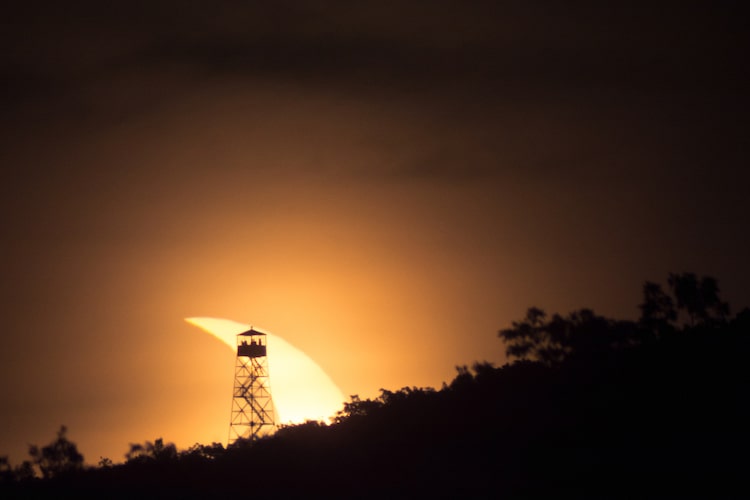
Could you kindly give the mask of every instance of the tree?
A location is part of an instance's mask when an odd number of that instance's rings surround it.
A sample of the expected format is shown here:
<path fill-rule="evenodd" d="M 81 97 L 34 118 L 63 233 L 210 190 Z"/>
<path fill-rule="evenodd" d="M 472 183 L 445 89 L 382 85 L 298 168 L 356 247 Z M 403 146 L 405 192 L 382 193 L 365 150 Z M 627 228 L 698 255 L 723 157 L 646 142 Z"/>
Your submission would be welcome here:
<path fill-rule="evenodd" d="M 677 303 L 677 308 L 686 312 L 689 319 L 689 326 L 704 325 L 725 322 L 730 312 L 728 303 L 721 300 L 719 296 L 719 289 L 717 280 L 713 277 L 705 276 L 699 279 L 694 273 L 683 273 L 679 274 L 669 273 L 668 282 Z"/>
<path fill-rule="evenodd" d="M 131 444 L 129 452 L 125 456 L 127 462 L 166 461 L 176 460 L 177 456 L 176 446 L 172 443 L 164 444 L 163 439 L 158 437 L 154 442 L 146 441 L 143 445 L 139 444 Z"/>
<path fill-rule="evenodd" d="M 82 470 L 84 459 L 83 455 L 78 451 L 75 443 L 68 440 L 66 436 L 67 430 L 66 426 L 61 426 L 58 432 L 56 440 L 41 449 L 35 445 L 31 445 L 29 449 L 29 454 L 32 459 L 32 463 L 38 467 L 41 473 L 43 478 L 50 478 L 73 472 Z"/>
<path fill-rule="evenodd" d="M 350 396 L 351 402 L 344 402 L 343 409 L 338 411 L 336 416 L 334 418 L 334 422 L 339 423 L 355 418 L 360 418 L 372 414 L 383 406 L 383 401 L 379 399 L 372 400 L 368 398 L 363 400 L 357 395 Z"/>
<path fill-rule="evenodd" d="M 571 356 L 586 357 L 591 358 L 606 351 L 634 344 L 638 340 L 636 324 L 629 321 L 618 321 L 599 316 L 589 309 L 582 309 L 571 313 L 566 317 L 556 314 L 548 319 L 544 311 L 533 306 L 528 310 L 524 320 L 512 323 L 511 328 L 500 330 L 498 335 L 506 344 L 506 356 L 522 360 L 537 360 L 547 364 L 556 364 Z"/>
<path fill-rule="evenodd" d="M 642 316 L 637 324 L 630 321 L 614 320 L 599 316 L 589 309 L 582 309 L 571 313 L 566 317 L 556 314 L 549 318 L 543 310 L 536 307 L 529 308 L 523 320 L 512 323 L 511 327 L 499 331 L 498 336 L 506 343 L 506 356 L 522 360 L 537 360 L 547 364 L 558 363 L 571 356 L 592 358 L 609 350 L 640 344 L 646 339 L 662 336 L 677 329 L 676 323 L 679 311 L 684 311 L 689 319 L 688 327 L 724 325 L 729 315 L 729 305 L 720 299 L 717 280 L 712 277 L 698 277 L 693 273 L 670 274 L 668 280 L 672 296 L 666 293 L 659 284 L 646 281 L 643 286 L 643 301 L 639 306 Z"/>
<path fill-rule="evenodd" d="M 661 285 L 652 282 L 646 281 L 643 286 L 643 302 L 639 306 L 641 312 L 640 325 L 648 331 L 656 335 L 661 335 L 674 329 L 673 323 L 677 318 L 677 312 L 674 306 L 674 302 L 670 296 L 663 291 Z"/>
<path fill-rule="evenodd" d="M 0 484 L 5 482 L 9 482 L 15 479 L 13 469 L 10 464 L 7 456 L 0 456 Z"/>
<path fill-rule="evenodd" d="M 180 453 L 180 457 L 186 457 L 197 458 L 203 460 L 214 460 L 224 455 L 226 451 L 223 445 L 218 442 L 214 442 L 209 445 L 203 445 L 199 443 L 196 443 L 187 450 Z"/>
<path fill-rule="evenodd" d="M 33 463 L 28 460 L 24 460 L 22 463 L 15 467 L 14 472 L 16 480 L 21 482 L 30 480 L 35 478 L 34 467 Z"/>
<path fill-rule="evenodd" d="M 546 322 L 546 313 L 541 309 L 534 307 L 530 307 L 527 311 L 525 318 L 519 322 L 514 321 L 511 328 L 501 330 L 497 335 L 506 342 L 506 356 L 521 359 L 526 359 L 538 355 L 538 351 L 543 348 L 546 339 L 542 332 L 544 326 Z"/>

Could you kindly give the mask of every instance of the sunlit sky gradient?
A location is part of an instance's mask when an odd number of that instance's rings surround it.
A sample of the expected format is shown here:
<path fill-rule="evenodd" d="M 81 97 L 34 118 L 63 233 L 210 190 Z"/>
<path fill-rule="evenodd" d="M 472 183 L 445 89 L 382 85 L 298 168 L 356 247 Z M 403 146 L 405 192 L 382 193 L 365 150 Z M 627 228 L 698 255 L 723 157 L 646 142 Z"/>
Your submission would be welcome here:
<path fill-rule="evenodd" d="M 229 416 L 233 361 L 225 346 L 182 322 L 186 316 L 222 317 L 267 328 L 310 355 L 347 395 L 375 396 L 381 387 L 437 386 L 453 377 L 455 366 L 483 359 L 503 363 L 503 348 L 495 334 L 532 305 L 563 312 L 586 305 L 603 314 L 635 318 L 643 280 L 663 281 L 671 270 L 718 276 L 724 295 L 735 306 L 750 305 L 748 215 L 746 36 L 737 13 L 702 2 L 631 3 L 615 8 L 599 2 L 435 2 L 285 2 L 275 8 L 235 2 L 68 2 L 17 6 L 0 20 L 2 222 L 0 376 L 0 452 L 20 462 L 29 443 L 45 444 L 64 423 L 90 464 L 105 456 L 120 461 L 131 443 L 162 437 L 181 446 L 225 440 Z"/>
<path fill-rule="evenodd" d="M 317 363 L 304 353 L 279 337 L 254 325 L 244 324 L 222 318 L 193 317 L 185 318 L 186 322 L 206 332 L 227 345 L 230 353 L 236 355 L 238 348 L 238 338 L 247 340 L 242 334 L 249 331 L 260 332 L 265 336 L 262 343 L 267 349 L 267 355 L 264 364 L 269 375 L 263 386 L 272 392 L 272 415 L 267 423 L 274 423 L 280 426 L 303 423 L 310 420 L 314 420 L 329 423 L 334 415 L 342 409 L 342 402 L 348 399 Z M 235 362 L 235 366 L 241 362 L 241 358 Z M 269 357 L 273 360 L 272 364 L 267 361 Z M 235 379 L 238 374 L 235 367 Z"/>

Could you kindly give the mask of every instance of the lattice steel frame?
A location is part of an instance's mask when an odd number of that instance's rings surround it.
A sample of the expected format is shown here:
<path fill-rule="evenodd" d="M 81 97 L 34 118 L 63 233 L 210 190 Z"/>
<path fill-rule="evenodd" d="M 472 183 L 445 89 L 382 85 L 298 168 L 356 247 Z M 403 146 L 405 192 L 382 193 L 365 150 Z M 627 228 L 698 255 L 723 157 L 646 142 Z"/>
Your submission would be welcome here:
<path fill-rule="evenodd" d="M 228 445 L 232 445 L 239 439 L 253 440 L 271 433 L 276 429 L 273 403 L 270 390 L 268 364 L 265 347 L 263 356 L 248 356 L 239 354 L 244 351 L 239 345 L 240 336 L 238 336 L 238 352 L 236 360 L 233 395 Z"/>

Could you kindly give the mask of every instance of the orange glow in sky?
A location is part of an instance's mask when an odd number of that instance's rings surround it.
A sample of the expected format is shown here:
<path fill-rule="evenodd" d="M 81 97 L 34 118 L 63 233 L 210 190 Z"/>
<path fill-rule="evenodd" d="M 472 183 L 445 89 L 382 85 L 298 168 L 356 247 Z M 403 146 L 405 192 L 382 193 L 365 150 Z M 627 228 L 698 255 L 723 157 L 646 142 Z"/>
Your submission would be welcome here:
<path fill-rule="evenodd" d="M 51 10 L 16 2 L 3 12 L 0 108 L 1 221 L 0 306 L 4 325 L 0 338 L 0 452 L 19 464 L 31 444 L 46 445 L 63 424 L 90 464 L 104 456 L 120 462 L 131 444 L 161 438 L 180 447 L 227 441 L 235 352 L 181 319 L 196 314 L 262 325 L 278 335 L 278 359 L 269 346 L 269 367 L 282 418 L 325 417 L 350 396 L 377 397 L 381 388 L 438 387 L 454 378 L 455 367 L 479 361 L 506 362 L 497 333 L 534 306 L 561 313 L 587 306 L 608 317 L 636 318 L 642 281 L 662 279 L 669 272 L 693 271 L 720 279 L 723 294 L 739 304 L 748 303 L 750 239 L 747 229 L 746 87 L 740 78 L 715 78 L 729 61 L 744 61 L 743 44 L 727 44 L 725 36 L 692 36 L 714 24 L 703 21 L 644 32 L 627 23 L 612 32 L 599 22 L 565 20 L 575 9 L 556 9 L 539 23 L 542 8 L 492 6 L 493 2 L 400 2 L 397 17 L 387 2 L 300 3 L 278 12 L 267 2 L 163 2 L 66 2 Z M 318 374 L 309 391 L 288 355 Z M 681 55 L 670 48 L 683 41 L 693 48 Z M 316 397 L 322 406 L 307 415 Z M 717 57 L 705 47 L 718 43 Z"/>
<path fill-rule="evenodd" d="M 326 422 L 341 409 L 346 398 L 325 372 L 307 355 L 287 342 L 282 338 L 253 326 L 256 331 L 266 332 L 269 358 L 270 387 L 276 413 L 276 424 L 302 423 L 308 420 L 318 420 Z M 228 346 L 232 353 L 236 353 L 236 335 L 250 329 L 251 325 L 244 324 L 225 319 L 200 317 L 186 318 L 187 322 L 209 333 Z"/>

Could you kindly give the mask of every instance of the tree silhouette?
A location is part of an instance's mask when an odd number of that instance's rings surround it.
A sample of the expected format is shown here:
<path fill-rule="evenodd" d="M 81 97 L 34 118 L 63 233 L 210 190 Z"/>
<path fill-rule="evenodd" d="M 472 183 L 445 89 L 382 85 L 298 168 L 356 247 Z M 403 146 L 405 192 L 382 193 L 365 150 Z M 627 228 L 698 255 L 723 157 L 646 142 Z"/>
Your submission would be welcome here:
<path fill-rule="evenodd" d="M 641 313 L 640 323 L 643 328 L 656 335 L 662 335 L 674 329 L 673 323 L 677 318 L 677 312 L 674 306 L 674 302 L 670 296 L 663 291 L 661 285 L 652 282 L 646 281 L 643 286 L 643 301 L 639 306 Z"/>
<path fill-rule="evenodd" d="M 15 479 L 18 481 L 27 481 L 32 479 L 35 477 L 34 466 L 32 462 L 28 460 L 24 460 L 22 463 L 15 467 L 14 471 Z"/>
<path fill-rule="evenodd" d="M 705 276 L 699 279 L 694 273 L 683 273 L 679 274 L 669 273 L 668 283 L 676 299 L 678 309 L 686 312 L 689 319 L 689 326 L 696 326 L 696 324 L 709 324 L 725 322 L 730 311 L 728 303 L 722 301 L 719 297 L 719 288 L 716 278 Z"/>
<path fill-rule="evenodd" d="M 15 479 L 12 467 L 9 462 L 7 456 L 0 456 L 0 483 L 9 482 Z"/>
<path fill-rule="evenodd" d="M 523 360 L 537 360 L 549 365 L 557 364 L 572 356 L 591 359 L 609 351 L 639 345 L 646 340 L 660 337 L 678 330 L 676 322 L 680 311 L 684 311 L 690 322 L 682 329 L 726 324 L 729 313 L 729 304 L 720 299 L 717 280 L 712 277 L 698 277 L 693 273 L 669 274 L 668 281 L 672 296 L 666 293 L 659 284 L 647 281 L 643 286 L 643 302 L 639 305 L 641 316 L 638 322 L 610 319 L 596 315 L 591 309 L 582 309 L 563 316 L 556 314 L 550 317 L 539 307 L 529 307 L 524 320 L 512 322 L 511 327 L 499 331 L 498 336 L 505 342 L 507 358 Z"/>
<path fill-rule="evenodd" d="M 188 457 L 203 460 L 214 460 L 223 455 L 226 451 L 223 445 L 217 442 L 214 442 L 209 445 L 203 445 L 199 443 L 196 443 L 186 450 L 180 453 L 181 458 Z"/>
<path fill-rule="evenodd" d="M 249 486 L 256 496 L 276 498 L 400 497 L 513 498 L 665 498 L 678 497 L 733 498 L 746 488 L 746 467 L 736 452 L 750 447 L 750 410 L 745 381 L 750 379 L 750 309 L 743 309 L 733 318 L 719 321 L 726 308 L 720 301 L 714 279 L 672 280 L 683 298 L 679 305 L 671 285 L 665 292 L 657 283 L 644 283 L 640 322 L 607 319 L 588 309 L 548 316 L 539 308 L 529 308 L 524 319 L 499 332 L 511 357 L 524 358 L 497 368 L 488 362 L 457 366 L 455 378 L 440 389 L 407 387 L 394 391 L 383 389 L 374 400 L 353 396 L 331 425 L 313 421 L 283 427 L 275 434 L 256 441 L 243 440 L 226 449 L 220 444 L 196 445 L 181 453 L 161 439 L 131 446 L 124 464 L 112 464 L 107 460 L 78 474 L 55 477 L 46 461 L 46 479 L 33 479 L 33 467 L 41 466 L 40 456 L 56 463 L 65 461 L 37 447 L 34 461 L 15 469 L 0 457 L 0 498 L 80 497 L 129 498 L 229 498 L 246 494 Z M 693 326 L 676 324 L 679 311 L 694 316 Z M 697 288 L 701 303 L 687 307 Z M 62 428 L 56 443 L 67 442 Z"/>
<path fill-rule="evenodd" d="M 125 456 L 127 462 L 140 462 L 157 461 L 162 462 L 177 459 L 177 453 L 176 446 L 172 443 L 164 444 L 163 438 L 157 438 L 154 442 L 146 441 L 143 445 L 139 444 L 131 444 L 130 449 Z"/>
<path fill-rule="evenodd" d="M 371 414 L 376 410 L 382 406 L 383 402 L 377 399 L 375 400 L 367 399 L 363 400 L 357 395 L 350 396 L 351 402 L 344 402 L 343 409 L 339 411 L 334 419 L 335 423 L 340 423 L 350 419 L 364 417 Z"/>
<path fill-rule="evenodd" d="M 79 452 L 75 444 L 66 438 L 67 428 L 62 425 L 57 435 L 57 439 L 45 447 L 41 448 L 35 445 L 31 445 L 29 449 L 29 454 L 32 459 L 32 463 L 38 467 L 41 473 L 43 478 L 51 478 L 72 472 L 82 470 L 84 459 L 83 455 Z"/>
<path fill-rule="evenodd" d="M 636 326 L 634 322 L 614 320 L 599 316 L 589 309 L 583 309 L 570 313 L 566 318 L 556 313 L 548 320 L 545 311 L 532 306 L 527 312 L 525 319 L 512 323 L 511 328 L 500 330 L 498 335 L 506 344 L 506 356 L 522 360 L 537 360 L 547 364 L 557 364 L 571 356 L 591 358 L 608 350 L 634 344 L 638 339 Z"/>

